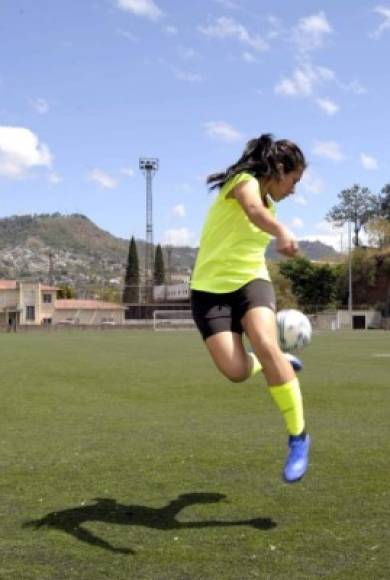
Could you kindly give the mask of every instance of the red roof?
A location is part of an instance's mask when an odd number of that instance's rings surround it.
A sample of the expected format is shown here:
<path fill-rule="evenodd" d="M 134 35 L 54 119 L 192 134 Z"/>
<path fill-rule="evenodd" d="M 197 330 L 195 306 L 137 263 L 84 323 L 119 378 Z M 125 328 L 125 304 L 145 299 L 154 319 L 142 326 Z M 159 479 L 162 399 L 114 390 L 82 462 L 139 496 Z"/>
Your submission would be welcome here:
<path fill-rule="evenodd" d="M 120 304 L 107 302 L 96 300 L 69 299 L 68 299 L 61 299 L 55 301 L 55 309 L 73 309 L 96 310 L 123 310 L 126 308 Z"/>
<path fill-rule="evenodd" d="M 16 280 L 0 280 L 0 289 L 4 290 L 9 289 L 15 289 L 17 288 L 17 284 Z"/>

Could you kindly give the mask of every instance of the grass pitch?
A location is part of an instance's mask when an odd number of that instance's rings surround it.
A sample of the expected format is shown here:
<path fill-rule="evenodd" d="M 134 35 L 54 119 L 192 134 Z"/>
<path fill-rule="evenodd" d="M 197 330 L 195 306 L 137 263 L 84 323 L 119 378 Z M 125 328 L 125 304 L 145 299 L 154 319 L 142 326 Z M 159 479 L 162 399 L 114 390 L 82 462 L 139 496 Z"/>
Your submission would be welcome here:
<path fill-rule="evenodd" d="M 238 579 L 294 579 L 323 577 L 345 579 L 390 579 L 389 533 L 390 511 L 389 461 L 390 333 L 377 331 L 315 335 L 311 346 L 303 353 L 305 368 L 301 375 L 308 427 L 313 439 L 310 471 L 302 482 L 289 486 L 281 482 L 281 472 L 287 448 L 283 422 L 264 386 L 262 377 L 238 385 L 227 382 L 213 367 L 196 332 L 92 331 L 69 330 L 64 332 L 1 334 L 0 510 L 1 514 L 0 579 L 127 579 L 146 580 Z"/>

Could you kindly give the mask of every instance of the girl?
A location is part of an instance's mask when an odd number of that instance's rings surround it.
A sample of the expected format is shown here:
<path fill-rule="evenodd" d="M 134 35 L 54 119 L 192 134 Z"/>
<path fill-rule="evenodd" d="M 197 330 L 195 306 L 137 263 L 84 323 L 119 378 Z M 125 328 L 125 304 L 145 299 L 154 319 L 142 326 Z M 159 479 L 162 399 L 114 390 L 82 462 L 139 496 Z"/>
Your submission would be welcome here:
<path fill-rule="evenodd" d="M 191 300 L 193 317 L 216 367 L 231 381 L 241 382 L 263 370 L 272 397 L 284 417 L 289 435 L 289 451 L 283 472 L 285 482 L 299 481 L 307 470 L 310 439 L 305 430 L 302 399 L 298 380 L 294 373 L 293 364 L 280 350 L 277 339 L 275 293 L 266 267 L 265 252 L 272 235 L 276 238 L 278 252 L 289 257 L 294 256 L 298 250 L 297 240 L 276 218 L 274 204 L 292 194 L 306 167 L 304 155 L 297 145 L 288 140 L 274 140 L 271 135 L 265 134 L 249 141 L 240 159 L 223 172 L 212 174 L 206 179 L 211 189 L 220 190 L 209 211 L 202 233 L 200 246 L 191 280 Z M 242 337 L 244 331 L 254 352 L 247 352 L 244 347 Z"/>

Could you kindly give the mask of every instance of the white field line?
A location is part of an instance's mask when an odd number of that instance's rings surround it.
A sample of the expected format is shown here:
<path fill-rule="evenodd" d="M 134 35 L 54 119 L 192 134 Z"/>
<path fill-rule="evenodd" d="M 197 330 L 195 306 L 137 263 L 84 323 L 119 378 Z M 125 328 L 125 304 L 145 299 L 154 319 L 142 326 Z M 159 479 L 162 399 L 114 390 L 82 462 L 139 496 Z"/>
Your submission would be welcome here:
<path fill-rule="evenodd" d="M 389 357 L 390 359 L 390 353 L 376 353 L 378 354 L 374 354 L 371 356 L 378 358 L 387 358 Z"/>

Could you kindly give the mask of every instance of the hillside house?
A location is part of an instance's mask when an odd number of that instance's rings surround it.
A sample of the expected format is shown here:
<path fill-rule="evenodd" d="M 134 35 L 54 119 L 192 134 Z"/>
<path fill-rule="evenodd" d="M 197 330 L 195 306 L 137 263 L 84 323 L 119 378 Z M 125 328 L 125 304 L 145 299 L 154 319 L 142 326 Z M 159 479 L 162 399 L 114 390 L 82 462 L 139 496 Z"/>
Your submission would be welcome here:
<path fill-rule="evenodd" d="M 14 280 L 0 280 L 0 326 L 13 329 L 20 325 L 27 326 L 38 326 L 56 324 L 83 324 L 90 325 L 113 324 L 121 324 L 124 320 L 124 307 L 118 304 L 94 300 L 56 300 L 57 288 L 37 282 L 25 282 Z"/>
<path fill-rule="evenodd" d="M 57 288 L 36 282 L 24 282 L 13 280 L 0 280 L 0 325 L 13 328 L 20 324 L 23 325 L 32 325 L 51 324 L 55 306 Z"/>

